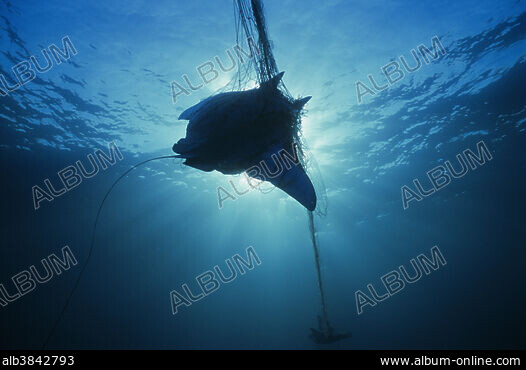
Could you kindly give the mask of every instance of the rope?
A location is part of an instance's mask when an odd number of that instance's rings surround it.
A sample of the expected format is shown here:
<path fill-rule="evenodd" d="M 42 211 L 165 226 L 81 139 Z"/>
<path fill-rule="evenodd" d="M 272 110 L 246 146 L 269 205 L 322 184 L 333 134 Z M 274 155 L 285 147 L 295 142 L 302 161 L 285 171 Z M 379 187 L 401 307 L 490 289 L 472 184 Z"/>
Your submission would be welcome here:
<path fill-rule="evenodd" d="M 53 336 L 61 321 L 69 305 L 72 298 L 78 287 L 80 281 L 92 256 L 93 250 L 94 250 L 96 231 L 99 218 L 104 204 L 113 189 L 119 181 L 136 168 L 147 163 L 155 160 L 173 158 L 179 158 L 175 155 L 168 156 L 164 156 L 152 158 L 139 163 L 133 166 L 116 179 L 106 193 L 99 207 L 96 217 L 92 234 L 91 243 L 88 255 L 83 265 L 80 273 L 76 280 L 74 285 L 63 307 L 59 316 L 44 343 L 43 349 L 46 349 L 49 342 Z"/>

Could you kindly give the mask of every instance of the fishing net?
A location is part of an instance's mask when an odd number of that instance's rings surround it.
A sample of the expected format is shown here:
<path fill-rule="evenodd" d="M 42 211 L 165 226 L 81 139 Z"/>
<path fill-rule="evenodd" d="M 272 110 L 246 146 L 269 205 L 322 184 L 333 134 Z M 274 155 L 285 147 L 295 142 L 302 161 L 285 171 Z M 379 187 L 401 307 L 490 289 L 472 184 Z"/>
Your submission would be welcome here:
<path fill-rule="evenodd" d="M 252 57 L 245 63 L 239 63 L 236 75 L 221 91 L 243 91 L 255 81 L 260 85 L 280 73 L 272 50 L 273 46 L 272 42 L 268 35 L 263 5 L 261 0 L 234 0 L 234 9 L 236 32 L 236 44 L 245 50 L 250 50 Z M 309 152 L 307 143 L 302 133 L 301 126 L 301 118 L 306 112 L 302 110 L 294 117 L 292 125 L 294 145 L 298 150 L 298 157 L 303 167 L 309 176 L 314 186 L 317 198 L 316 215 L 325 217 L 327 210 L 327 199 L 326 190 L 319 167 L 313 155 Z M 295 100 L 282 79 L 279 84 L 279 88 L 284 96 L 292 102 Z"/>
<path fill-rule="evenodd" d="M 276 140 L 281 143 L 281 148 L 292 149 L 296 156 L 295 164 L 286 170 L 287 181 L 264 177 L 255 179 L 269 182 L 285 191 L 308 209 L 310 236 L 313 244 L 322 311 L 318 329 L 311 329 L 313 339 L 319 343 L 330 343 L 348 336 L 335 334 L 329 323 L 323 285 L 313 212 L 321 216 L 326 214 L 327 198 L 317 163 L 309 152 L 301 133 L 301 119 L 304 105 L 310 98 L 294 99 L 283 82 L 272 52 L 272 45 L 268 35 L 261 0 L 234 0 L 236 19 L 236 36 L 238 44 L 247 46 L 252 50 L 253 58 L 246 64 L 239 64 L 237 75 L 223 90 L 230 92 L 214 95 L 183 112 L 180 119 L 188 119 L 187 135 L 174 145 L 173 149 L 178 155 L 164 156 L 148 159 L 133 166 L 114 181 L 99 206 L 95 220 L 88 255 L 56 321 L 51 328 L 43 346 L 45 349 L 59 326 L 84 274 L 93 253 L 98 222 L 105 202 L 119 181 L 136 168 L 152 161 L 179 158 L 185 158 L 185 164 L 205 171 L 217 170 L 227 174 L 236 174 L 247 168 L 251 158 L 258 155 L 268 164 L 276 151 Z M 247 86 L 255 81 L 260 88 L 246 91 Z M 230 151 L 225 159 L 225 152 L 237 145 L 238 151 Z M 218 117 L 223 125 L 216 125 Z M 247 117 L 253 120 L 247 125 Z"/>
<path fill-rule="evenodd" d="M 270 80 L 280 72 L 277 65 L 272 49 L 272 43 L 268 35 L 263 6 L 261 0 L 234 0 L 236 23 L 236 39 L 237 45 L 242 45 L 250 48 L 253 57 L 248 63 L 239 65 L 237 74 L 228 86 L 233 90 L 244 90 L 250 82 L 255 81 L 260 85 Z M 318 317 L 319 323 L 318 329 L 312 329 L 311 338 L 318 343 L 328 343 L 348 337 L 348 334 L 339 335 L 334 332 L 329 322 L 321 268 L 319 251 L 314 218 L 314 213 L 319 216 L 325 216 L 327 212 L 327 198 L 325 188 L 318 165 L 302 136 L 301 123 L 303 111 L 294 116 L 293 129 L 293 136 L 294 144 L 298 150 L 300 162 L 312 181 L 316 192 L 317 202 L 315 211 L 308 211 L 309 232 L 314 251 L 315 262 L 321 306 L 321 313 Z M 282 79 L 279 84 L 279 88 L 284 96 L 293 101 L 294 99 Z"/>

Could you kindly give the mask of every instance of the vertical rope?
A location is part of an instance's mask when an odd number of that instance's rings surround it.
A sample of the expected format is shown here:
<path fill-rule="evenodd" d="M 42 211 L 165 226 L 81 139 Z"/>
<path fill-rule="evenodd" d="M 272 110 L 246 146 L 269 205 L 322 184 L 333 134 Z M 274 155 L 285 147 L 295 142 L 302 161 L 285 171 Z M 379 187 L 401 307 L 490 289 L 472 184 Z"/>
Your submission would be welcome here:
<path fill-rule="evenodd" d="M 268 35 L 262 0 L 234 0 L 235 13 L 236 17 L 236 41 L 239 46 L 240 38 L 240 30 L 243 30 L 245 40 L 253 40 L 256 48 L 253 63 L 252 60 L 242 72 L 240 67 L 238 70 L 239 86 L 234 87 L 242 87 L 241 75 L 247 77 L 255 72 L 255 78 L 259 84 L 269 80 L 279 72 L 272 49 L 272 44 Z M 291 100 L 292 97 L 282 80 L 280 86 L 283 93 Z"/>
<path fill-rule="evenodd" d="M 236 40 L 239 45 L 240 33 L 241 29 L 247 40 L 251 39 L 255 41 L 254 61 L 244 68 L 238 68 L 239 88 L 242 84 L 242 78 L 246 78 L 254 75 L 258 83 L 262 83 L 269 80 L 279 72 L 272 50 L 272 45 L 268 35 L 262 0 L 234 0 L 236 16 Z M 316 236 L 313 212 L 308 211 L 309 223 L 309 229 L 314 251 L 315 263 L 322 310 L 321 317 L 321 323 L 326 331 L 331 331 L 328 318 L 325 294 L 323 285 L 318 246 Z M 299 152 L 299 158 L 303 167 L 308 171 L 308 167 L 303 149 L 304 144 L 301 138 L 301 115 L 298 115 L 293 123 L 295 125 L 294 136 L 293 140 L 295 147 Z M 292 101 L 294 99 L 282 81 L 280 83 L 280 89 L 284 95 Z M 320 199 L 326 200 L 325 191 L 318 195 Z M 325 210 L 320 211 L 321 208 L 317 211 L 324 215 Z M 321 183 L 323 190 L 324 188 L 323 183 Z"/>
<path fill-rule="evenodd" d="M 251 0 L 252 9 L 258 35 L 258 42 L 260 46 L 261 57 L 258 62 L 259 74 L 263 81 L 267 81 L 277 74 L 278 70 L 276 62 L 272 52 L 270 41 L 267 32 L 266 24 L 261 0 Z"/>
<path fill-rule="evenodd" d="M 315 260 L 315 264 L 317 272 L 318 285 L 320 293 L 321 302 L 322 310 L 322 321 L 327 328 L 328 318 L 326 303 L 325 294 L 323 287 L 323 284 L 321 270 L 318 248 L 315 231 L 313 212 L 308 210 L 309 224 L 309 229 L 314 251 Z"/>

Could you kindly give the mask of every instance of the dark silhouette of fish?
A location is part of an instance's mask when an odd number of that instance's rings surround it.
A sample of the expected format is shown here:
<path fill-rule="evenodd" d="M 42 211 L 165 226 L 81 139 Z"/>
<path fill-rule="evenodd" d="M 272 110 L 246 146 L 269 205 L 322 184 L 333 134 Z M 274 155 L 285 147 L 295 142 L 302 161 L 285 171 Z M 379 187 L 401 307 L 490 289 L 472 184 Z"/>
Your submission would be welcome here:
<path fill-rule="evenodd" d="M 173 151 L 181 158 L 185 158 L 184 164 L 206 172 L 216 170 L 225 174 L 237 174 L 247 171 L 248 176 L 264 181 L 268 181 L 294 198 L 311 212 L 316 208 L 316 194 L 313 186 L 300 161 L 294 138 L 299 126 L 301 111 L 311 97 L 295 100 L 287 97 L 277 88 L 284 73 L 283 71 L 257 88 L 245 91 L 228 92 L 214 95 L 187 109 L 180 115 L 179 119 L 189 121 L 186 132 L 186 137 L 179 140 L 173 147 Z"/>

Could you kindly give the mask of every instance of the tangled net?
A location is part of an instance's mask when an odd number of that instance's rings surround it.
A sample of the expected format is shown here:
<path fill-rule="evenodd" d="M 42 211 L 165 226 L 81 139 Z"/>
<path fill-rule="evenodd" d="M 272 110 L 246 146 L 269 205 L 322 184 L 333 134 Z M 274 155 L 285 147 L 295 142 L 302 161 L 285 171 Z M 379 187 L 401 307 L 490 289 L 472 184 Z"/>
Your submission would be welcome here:
<path fill-rule="evenodd" d="M 236 21 L 236 45 L 250 47 L 252 58 L 247 64 L 239 65 L 237 74 L 226 87 L 236 91 L 244 90 L 250 82 L 255 81 L 260 85 L 271 79 L 279 73 L 276 61 L 272 51 L 272 43 L 268 35 L 263 7 L 261 0 L 234 0 L 234 5 Z M 327 198 L 325 186 L 317 163 L 313 155 L 309 151 L 301 129 L 301 119 L 305 112 L 301 111 L 294 118 L 292 123 L 293 137 L 294 144 L 298 152 L 298 157 L 303 167 L 311 179 L 313 183 L 318 201 L 314 213 L 318 216 L 325 216 L 327 212 Z M 315 261 L 321 304 L 321 314 L 318 318 L 319 322 L 319 329 L 311 329 L 311 338 L 318 343 L 329 343 L 349 337 L 351 334 L 336 334 L 333 330 L 328 319 L 326 300 L 323 285 L 319 251 L 313 212 L 308 211 L 309 231 L 314 251 Z M 282 79 L 279 84 L 279 88 L 284 96 L 293 101 L 293 97 Z"/>
<path fill-rule="evenodd" d="M 259 85 L 271 79 L 279 73 L 276 61 L 272 50 L 273 45 L 268 35 L 262 0 L 234 0 L 234 9 L 236 33 L 236 45 L 251 51 L 251 57 L 247 63 L 239 63 L 236 75 L 221 91 L 238 91 L 245 90 L 249 84 L 255 81 Z M 293 118 L 292 127 L 294 145 L 298 152 L 298 157 L 314 186 L 317 198 L 317 206 L 314 212 L 318 216 L 322 217 L 327 215 L 327 199 L 326 190 L 318 164 L 309 149 L 301 129 L 301 118 L 306 114 L 303 110 Z M 284 96 L 291 101 L 295 100 L 282 79 L 279 84 L 279 88 Z"/>

